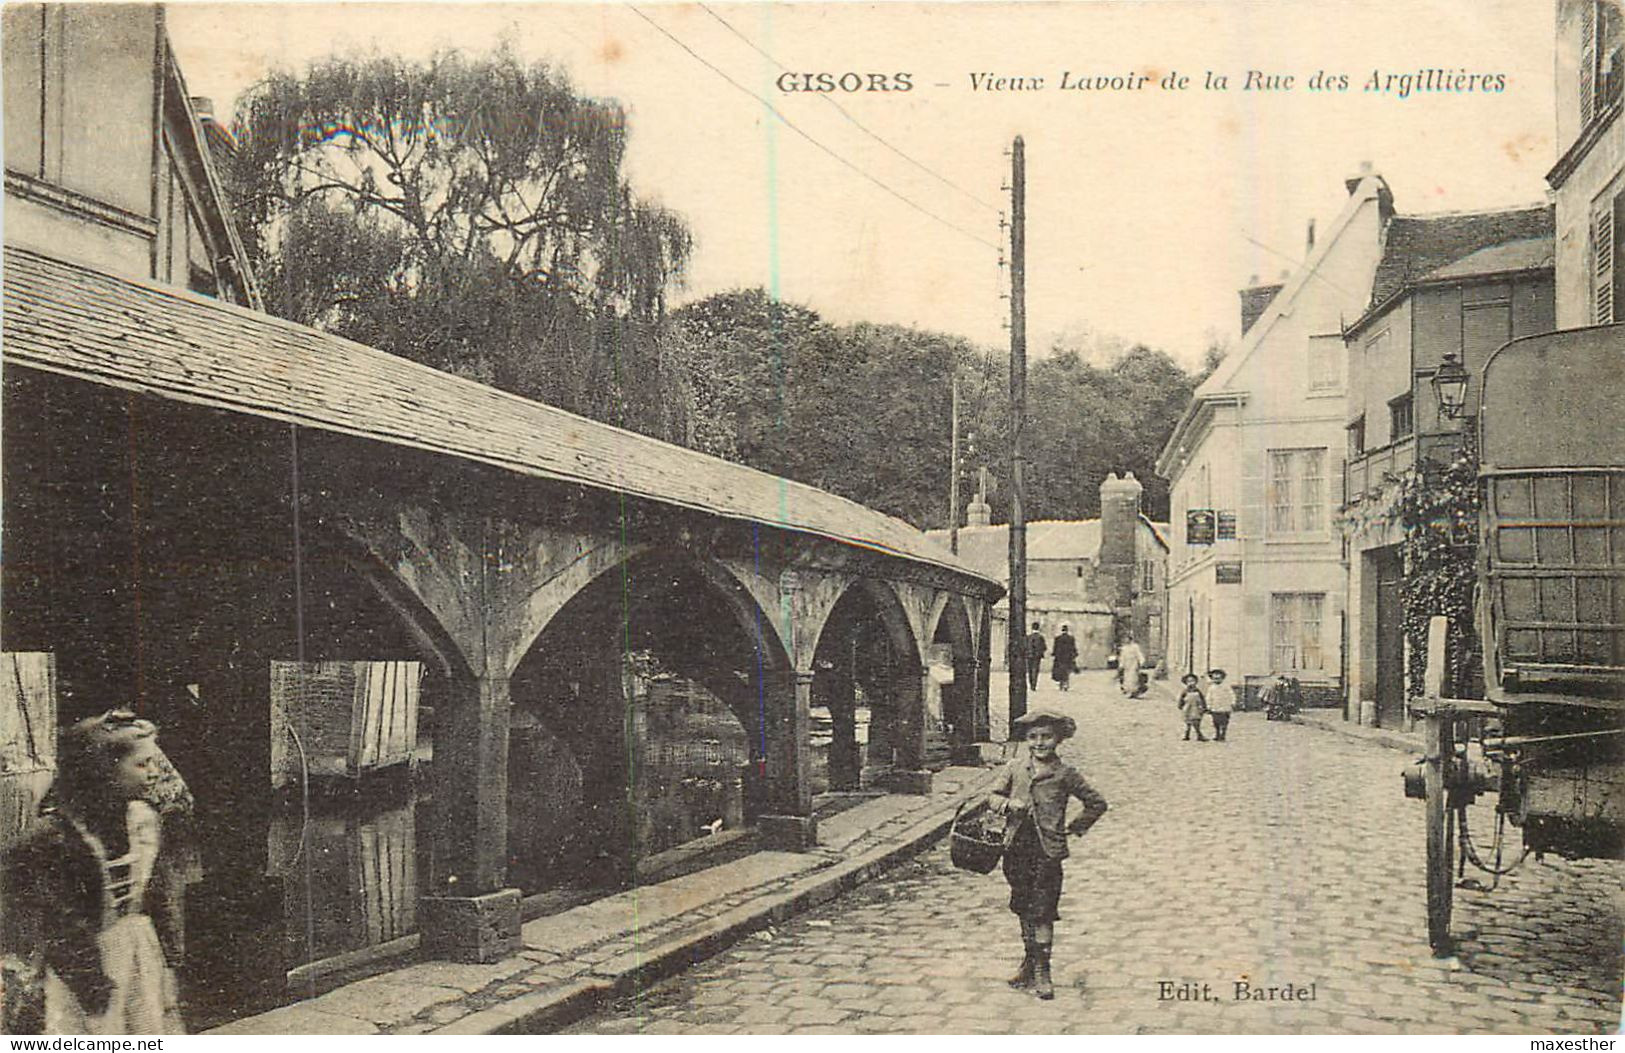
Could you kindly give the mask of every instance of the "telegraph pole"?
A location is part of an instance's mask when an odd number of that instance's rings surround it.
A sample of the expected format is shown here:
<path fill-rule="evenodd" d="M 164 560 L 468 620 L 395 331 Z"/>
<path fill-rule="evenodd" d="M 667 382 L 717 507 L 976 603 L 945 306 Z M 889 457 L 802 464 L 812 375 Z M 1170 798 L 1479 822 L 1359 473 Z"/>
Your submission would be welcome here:
<path fill-rule="evenodd" d="M 959 384 L 956 370 L 952 378 L 951 391 L 951 464 L 949 528 L 950 536 L 950 551 L 955 555 L 959 551 L 958 540 L 960 513 L 960 457 L 959 434 Z"/>
<path fill-rule="evenodd" d="M 1025 167 L 1023 138 L 1017 135 L 1012 145 L 1011 306 L 1010 392 L 1011 402 L 1011 466 L 1012 490 L 1009 530 L 1009 616 L 1007 638 L 1007 666 L 1009 670 L 1009 717 L 1012 722 L 1027 713 L 1026 646 L 1026 531 L 1023 505 L 1024 493 L 1024 468 L 1023 435 L 1026 413 L 1025 259 Z"/>

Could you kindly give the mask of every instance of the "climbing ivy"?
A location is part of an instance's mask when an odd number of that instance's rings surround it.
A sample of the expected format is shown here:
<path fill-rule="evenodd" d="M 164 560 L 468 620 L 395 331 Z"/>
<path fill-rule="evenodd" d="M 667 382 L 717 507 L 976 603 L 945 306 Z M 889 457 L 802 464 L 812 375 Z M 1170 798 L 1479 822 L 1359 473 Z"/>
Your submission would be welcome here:
<path fill-rule="evenodd" d="M 1446 665 L 1446 690 L 1458 695 L 1468 692 L 1478 651 L 1474 616 L 1479 507 L 1477 448 L 1471 427 L 1467 429 L 1449 462 L 1423 458 L 1403 476 L 1394 509 L 1403 533 L 1401 548 L 1404 572 L 1401 586 L 1404 632 L 1409 646 L 1407 668 L 1409 694 L 1413 697 L 1423 694 L 1429 620 L 1438 614 L 1450 618 Z"/>

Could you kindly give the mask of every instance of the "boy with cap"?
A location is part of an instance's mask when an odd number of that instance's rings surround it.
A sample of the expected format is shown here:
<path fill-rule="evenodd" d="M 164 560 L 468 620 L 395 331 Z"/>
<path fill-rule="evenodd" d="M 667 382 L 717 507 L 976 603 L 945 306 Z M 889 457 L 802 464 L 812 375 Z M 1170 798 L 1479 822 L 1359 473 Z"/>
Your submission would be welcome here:
<path fill-rule="evenodd" d="M 1014 987 L 1033 990 L 1040 999 L 1054 999 L 1050 968 L 1053 931 L 1062 884 L 1062 862 L 1068 855 L 1066 836 L 1083 834 L 1107 811 L 1107 801 L 1085 781 L 1079 772 L 1056 755 L 1057 745 L 1077 732 L 1073 719 L 1042 707 L 1012 721 L 1012 729 L 1026 744 L 1001 772 L 988 800 L 990 811 L 1010 817 L 1006 825 L 1003 872 L 1011 888 L 1009 907 L 1019 917 L 1026 953 L 1018 974 L 1008 982 Z M 1079 798 L 1084 810 L 1070 825 L 1064 820 L 1069 797 Z"/>
<path fill-rule="evenodd" d="M 1202 731 L 1202 718 L 1208 709 L 1206 699 L 1199 686 L 1199 678 L 1193 673 L 1187 673 L 1182 678 L 1182 689 L 1178 702 L 1185 724 L 1185 741 L 1189 741 L 1193 730 L 1198 741 L 1207 741 Z"/>
<path fill-rule="evenodd" d="M 1206 706 L 1213 719 L 1215 741 L 1226 741 L 1228 725 L 1235 706 L 1235 693 L 1233 687 L 1225 682 L 1227 677 L 1226 671 L 1221 668 L 1212 668 L 1208 674 L 1210 682 L 1206 697 Z"/>

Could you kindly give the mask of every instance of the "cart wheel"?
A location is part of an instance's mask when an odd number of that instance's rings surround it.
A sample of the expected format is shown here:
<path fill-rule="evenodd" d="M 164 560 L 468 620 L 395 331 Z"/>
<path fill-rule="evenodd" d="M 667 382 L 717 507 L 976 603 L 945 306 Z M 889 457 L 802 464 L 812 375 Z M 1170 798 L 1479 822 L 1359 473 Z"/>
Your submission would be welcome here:
<path fill-rule="evenodd" d="M 1436 958 L 1450 956 L 1453 947 L 1450 934 L 1455 862 L 1455 814 L 1447 805 L 1447 793 L 1444 783 L 1444 765 L 1453 752 L 1453 729 L 1449 718 L 1430 713 L 1426 729 L 1428 759 L 1425 772 L 1426 840 L 1426 885 L 1429 943 Z"/>

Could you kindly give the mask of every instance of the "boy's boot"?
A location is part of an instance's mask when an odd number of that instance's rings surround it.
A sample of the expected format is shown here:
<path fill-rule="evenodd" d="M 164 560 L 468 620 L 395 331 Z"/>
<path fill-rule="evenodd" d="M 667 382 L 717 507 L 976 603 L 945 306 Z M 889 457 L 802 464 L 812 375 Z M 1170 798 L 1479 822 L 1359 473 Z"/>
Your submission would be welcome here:
<path fill-rule="evenodd" d="M 1031 987 L 1033 983 L 1037 959 L 1036 945 L 1028 940 L 1025 944 L 1025 954 L 1018 973 L 1007 981 L 1010 987 L 1018 989 L 1026 989 Z"/>
<path fill-rule="evenodd" d="M 1055 997 L 1050 968 L 1051 962 L 1051 945 L 1036 945 L 1036 957 L 1032 989 L 1038 998 L 1044 1000 L 1051 1000 Z"/>

